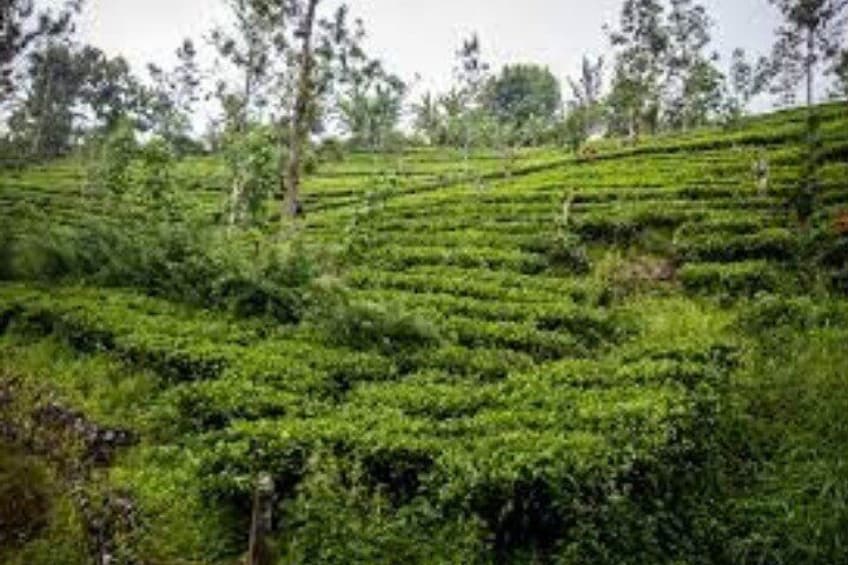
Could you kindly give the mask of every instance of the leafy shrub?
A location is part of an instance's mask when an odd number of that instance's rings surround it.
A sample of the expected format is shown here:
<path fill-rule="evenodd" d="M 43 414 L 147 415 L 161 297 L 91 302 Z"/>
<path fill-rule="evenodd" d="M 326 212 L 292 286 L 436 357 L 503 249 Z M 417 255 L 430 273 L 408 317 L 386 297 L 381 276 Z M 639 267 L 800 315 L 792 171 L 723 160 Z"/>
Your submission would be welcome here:
<path fill-rule="evenodd" d="M 14 246 L 13 275 L 16 279 L 49 281 L 68 280 L 108 286 L 136 287 L 150 294 L 205 307 L 229 310 L 244 316 L 264 316 L 283 322 L 295 322 L 302 318 L 307 306 L 309 282 L 314 278 L 314 267 L 303 251 L 295 247 L 285 251 L 269 246 L 258 253 L 234 240 L 206 241 L 200 228 L 183 223 L 153 222 L 149 224 L 126 223 L 118 228 L 92 220 L 77 227 L 49 227 L 21 240 Z"/>
<path fill-rule="evenodd" d="M 797 254 L 799 244 L 797 236 L 785 229 L 768 229 L 751 235 L 731 236 L 724 234 L 708 234 L 693 238 L 679 245 L 679 257 L 685 261 L 708 261 L 725 262 L 762 259 L 766 260 L 785 261 L 793 259 Z"/>
<path fill-rule="evenodd" d="M 345 148 L 343 140 L 333 137 L 328 137 L 323 140 L 318 147 L 317 152 L 319 156 L 320 160 L 327 162 L 340 162 L 344 160 L 345 156 Z"/>
<path fill-rule="evenodd" d="M 153 207 L 173 212 L 174 186 L 173 170 L 175 159 L 172 147 L 162 138 L 153 138 L 140 148 L 139 155 L 139 168 L 137 177 L 135 181 L 138 190 L 145 201 Z"/>
<path fill-rule="evenodd" d="M 103 141 L 97 151 L 98 155 L 94 162 L 90 164 L 89 177 L 89 182 L 97 190 L 103 190 L 112 196 L 121 196 L 130 189 L 131 181 L 131 165 L 138 153 L 138 145 L 136 141 L 133 126 L 127 122 L 121 122 Z"/>
<path fill-rule="evenodd" d="M 554 241 L 550 246 L 548 253 L 548 258 L 551 265 L 555 267 L 560 267 L 575 274 L 585 274 L 589 272 L 590 268 L 590 264 L 587 251 L 579 236 L 570 232 L 563 232 L 556 237 Z"/>
<path fill-rule="evenodd" d="M 819 233 L 811 237 L 808 254 L 812 257 L 816 266 L 824 270 L 829 280 L 830 287 L 835 291 L 843 295 L 848 295 L 848 233 L 833 233 L 834 229 Z"/>
<path fill-rule="evenodd" d="M 339 564 L 360 563 L 386 564 L 397 563 L 485 563 L 485 548 L 482 525 L 471 517 L 445 517 L 440 510 L 424 499 L 416 499 L 400 508 L 395 508 L 384 492 L 369 485 L 360 468 L 327 455 L 315 455 L 309 460 L 307 478 L 298 488 L 296 498 L 283 504 L 283 523 L 291 524 L 281 539 L 283 561 L 289 563 Z"/>
<path fill-rule="evenodd" d="M 229 208 L 231 223 L 258 224 L 262 222 L 266 202 L 278 187 L 278 177 L 282 159 L 275 133 L 272 129 L 256 127 L 244 134 L 232 134 L 228 139 L 225 155 L 228 168 L 228 188 L 231 192 Z"/>
<path fill-rule="evenodd" d="M 142 145 L 137 142 L 132 124 L 121 123 L 103 139 L 93 138 L 90 143 L 93 148 L 93 155 L 88 155 L 87 172 L 87 183 L 90 191 L 113 198 L 112 205 L 127 205 L 131 202 L 145 206 L 145 212 L 164 212 L 172 216 L 177 212 L 174 171 L 176 159 L 176 151 L 170 143 L 161 137 L 154 137 Z"/>
<path fill-rule="evenodd" d="M 790 329 L 798 331 L 807 331 L 817 328 L 848 324 L 848 309 L 837 303 L 814 299 L 808 296 L 789 297 L 770 294 L 760 296 L 743 310 L 740 316 L 740 325 L 747 331 L 760 334 L 770 334 L 781 329 Z"/>
<path fill-rule="evenodd" d="M 637 207 L 612 210 L 602 210 L 583 213 L 575 219 L 573 228 L 585 241 L 600 242 L 612 244 L 624 244 L 634 242 L 649 228 L 675 228 L 681 225 L 692 217 L 692 213 L 685 210 L 655 206 L 653 207 Z"/>
<path fill-rule="evenodd" d="M 681 282 L 686 289 L 691 292 L 735 296 L 752 296 L 763 291 L 772 292 L 790 283 L 781 281 L 781 276 L 775 268 L 766 262 L 749 262 L 722 264 L 689 264 L 681 268 L 678 274 Z"/>
<path fill-rule="evenodd" d="M 334 343 L 359 349 L 370 349 L 374 348 L 390 353 L 436 344 L 441 338 L 435 326 L 417 315 L 406 312 L 395 306 L 355 300 L 343 300 L 329 308 L 325 308 L 321 319 L 318 323 L 324 328 L 330 341 Z"/>

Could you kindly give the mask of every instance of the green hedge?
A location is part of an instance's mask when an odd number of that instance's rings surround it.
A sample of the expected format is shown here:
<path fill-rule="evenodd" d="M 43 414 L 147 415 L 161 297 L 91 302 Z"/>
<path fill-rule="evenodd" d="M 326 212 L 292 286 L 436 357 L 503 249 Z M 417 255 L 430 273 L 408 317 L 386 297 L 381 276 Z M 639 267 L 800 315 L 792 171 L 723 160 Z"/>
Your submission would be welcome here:
<path fill-rule="evenodd" d="M 686 264 L 678 272 L 679 281 L 687 291 L 705 294 L 737 296 L 752 296 L 761 291 L 774 292 L 787 283 L 783 274 L 770 263 L 762 261 L 755 262 Z"/>

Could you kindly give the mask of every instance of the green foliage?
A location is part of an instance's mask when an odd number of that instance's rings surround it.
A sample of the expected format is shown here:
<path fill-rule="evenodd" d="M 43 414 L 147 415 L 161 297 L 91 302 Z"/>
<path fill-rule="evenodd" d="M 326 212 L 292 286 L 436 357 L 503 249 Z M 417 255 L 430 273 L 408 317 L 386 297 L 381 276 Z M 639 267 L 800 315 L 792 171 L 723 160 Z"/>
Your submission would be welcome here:
<path fill-rule="evenodd" d="M 306 288 L 313 276 L 313 266 L 300 249 L 286 251 L 269 246 L 258 252 L 237 241 L 207 240 L 203 232 L 189 223 L 152 222 L 148 224 L 126 223 L 119 228 L 93 221 L 76 228 L 59 227 L 40 231 L 38 236 L 25 237 L 13 245 L 12 277 L 22 280 L 86 282 L 110 287 L 134 287 L 151 294 L 205 307 L 230 311 L 243 316 L 265 316 L 285 323 L 301 320 L 306 308 Z"/>
<path fill-rule="evenodd" d="M 14 253 L 13 249 L 14 243 L 14 237 L 9 229 L 9 226 L 4 226 L 0 228 L 0 280 L 7 280 L 13 278 L 14 268 L 13 264 L 14 260 Z"/>
<path fill-rule="evenodd" d="M 113 197 L 120 197 L 131 189 L 131 166 L 138 153 L 138 147 L 132 126 L 126 122 L 121 122 L 107 136 L 98 151 L 98 157 L 90 164 L 91 170 L 89 182 L 97 190 L 104 190 Z"/>
<path fill-rule="evenodd" d="M 797 257 L 799 246 L 799 237 L 788 230 L 777 228 L 772 228 L 755 233 L 737 236 L 718 233 L 705 234 L 686 239 L 678 244 L 678 254 L 680 259 L 684 261 L 702 261 L 727 262 L 753 260 L 791 261 Z"/>
<path fill-rule="evenodd" d="M 817 272 L 823 271 L 824 278 L 828 279 L 829 287 L 834 291 L 844 296 L 848 294 L 848 233 L 840 233 L 838 226 L 826 226 L 812 233 L 808 239 L 805 257 L 809 260 L 813 270 Z"/>
<path fill-rule="evenodd" d="M 39 466 L 30 458 L 4 444 L 0 444 L 0 548 L 19 546 L 34 538 L 47 523 L 50 503 L 46 474 L 43 468 Z"/>
<path fill-rule="evenodd" d="M 425 499 L 419 499 L 397 511 L 387 494 L 371 487 L 361 468 L 347 469 L 343 463 L 327 455 L 316 455 L 310 460 L 308 477 L 298 489 L 295 499 L 282 504 L 284 523 L 292 524 L 282 541 L 282 563 L 314 563 L 318 564 L 377 563 L 388 564 L 402 561 L 408 563 L 460 562 L 469 564 L 485 562 L 482 526 L 471 519 L 459 517 L 447 520 Z"/>
<path fill-rule="evenodd" d="M 686 265 L 679 271 L 679 277 L 684 287 L 691 292 L 715 294 L 729 296 L 752 296 L 762 291 L 775 291 L 788 284 L 776 269 L 765 262 L 760 261 L 725 264 L 692 264 Z"/>
<path fill-rule="evenodd" d="M 806 226 L 816 210 L 816 198 L 820 188 L 820 171 L 822 163 L 822 157 L 823 143 L 821 131 L 821 119 L 812 108 L 807 118 L 805 135 L 806 151 L 802 175 L 795 192 L 792 196 L 791 201 L 799 221 L 802 225 Z"/>
<path fill-rule="evenodd" d="M 610 112 L 609 129 L 614 133 L 627 135 L 636 139 L 645 128 L 652 132 L 656 131 L 659 124 L 661 89 L 660 81 L 669 44 L 668 32 L 663 21 L 665 5 L 657 0 L 627 0 L 622 6 L 619 29 L 610 34 L 611 43 L 617 50 L 612 83 L 607 102 Z"/>
<path fill-rule="evenodd" d="M 587 140 L 589 131 L 589 117 L 584 109 L 578 108 L 570 108 L 561 126 L 564 139 L 573 152 L 577 153 Z"/>
<path fill-rule="evenodd" d="M 91 199 L 105 196 L 110 199 L 113 206 L 127 205 L 130 201 L 142 207 L 145 213 L 160 216 L 176 216 L 180 208 L 176 202 L 176 191 L 174 174 L 175 158 L 171 145 L 162 138 L 154 137 L 142 145 L 138 144 L 133 126 L 124 119 L 109 133 L 102 140 L 95 136 L 89 141 L 95 153 L 87 158 L 87 196 Z"/>
<path fill-rule="evenodd" d="M 7 443 L 0 443 L 0 559 L 11 565 L 23 565 L 33 563 L 84 563 L 88 560 L 87 547 L 80 518 L 73 504 L 55 476 L 46 466 L 44 462 Z M 4 425 L 20 423 L 5 421 Z"/>
<path fill-rule="evenodd" d="M 576 234 L 565 232 L 557 236 L 551 246 L 549 253 L 549 259 L 552 266 L 565 269 L 568 272 L 576 274 L 586 274 L 590 269 L 590 264 L 587 251 L 580 238 Z"/>
<path fill-rule="evenodd" d="M 376 348 L 387 353 L 395 353 L 408 348 L 425 347 L 438 343 L 441 339 L 438 330 L 428 321 L 412 314 L 401 311 L 395 306 L 356 301 L 346 301 L 342 304 L 335 305 L 323 313 L 319 322 L 325 328 L 330 342 L 359 349 Z"/>
<path fill-rule="evenodd" d="M 519 65 L 506 65 L 498 76 L 491 78 L 485 87 L 483 97 L 484 107 L 502 122 L 510 123 L 519 128 L 525 126 L 533 119 L 540 119 L 548 123 L 554 120 L 561 108 L 562 104 L 559 82 L 549 69 L 533 65 Z"/>
<path fill-rule="evenodd" d="M 139 155 L 139 176 L 137 183 L 144 199 L 150 202 L 152 206 L 168 209 L 174 206 L 174 181 L 173 177 L 174 155 L 169 144 L 163 138 L 154 138 L 142 146 Z"/>
<path fill-rule="evenodd" d="M 226 141 L 225 153 L 228 170 L 228 187 L 231 191 L 229 204 L 230 224 L 262 225 L 267 203 L 278 188 L 281 156 L 276 134 L 270 128 L 253 127 L 246 133 L 233 132 Z"/>
<path fill-rule="evenodd" d="M 219 225 L 220 193 L 231 188 L 227 167 L 218 157 L 188 159 L 175 166 L 177 219 L 154 213 L 134 183 L 143 176 L 140 159 L 130 164 L 132 189 L 111 209 L 94 193 L 80 207 L 75 164 L 62 162 L 3 176 L 0 192 L 11 275 L 24 280 L 0 284 L 0 374 L 41 385 L 39 397 L 73 406 L 97 423 L 130 428 L 141 443 L 123 450 L 98 479 L 132 496 L 140 526 L 125 539 L 130 554 L 147 563 L 238 561 L 247 545 L 252 489 L 258 472 L 272 475 L 278 493 L 271 544 L 282 562 L 660 563 L 839 562 L 842 540 L 841 404 L 837 390 L 846 315 L 842 301 L 824 296 L 824 282 L 844 265 L 839 212 L 845 201 L 841 108 L 823 107 L 820 211 L 808 236 L 797 236 L 784 205 L 802 171 L 804 114 L 789 112 L 742 121 L 738 130 L 707 129 L 647 140 L 638 149 L 598 140 L 595 154 L 576 159 L 560 150 L 516 149 L 511 175 L 503 175 L 502 152 L 418 148 L 378 155 L 352 152 L 306 178 L 302 197 L 310 214 L 289 234 L 224 229 Z M 767 145 L 772 176 L 768 194 L 757 194 L 751 182 L 751 147 Z M 40 536 L 40 553 L 13 552 L 19 562 L 75 562 L 46 552 L 48 536 Z M 801 279 L 822 293 L 798 295 Z M 575 194 L 561 212 L 563 190 Z"/>
<path fill-rule="evenodd" d="M 351 141 L 352 145 L 372 150 L 388 149 L 388 144 L 400 121 L 403 108 L 403 99 L 406 93 L 407 87 L 399 77 L 385 72 L 379 62 L 369 61 L 360 61 L 364 68 L 357 68 L 349 63 L 347 68 L 350 75 L 346 79 L 348 91 L 339 104 L 342 121 L 345 128 L 352 136 Z M 357 47 L 360 53 L 362 48 Z"/>
<path fill-rule="evenodd" d="M 778 330 L 789 329 L 800 332 L 806 332 L 820 327 L 843 326 L 848 325 L 848 309 L 836 302 L 817 300 L 809 296 L 787 297 L 771 294 L 767 294 L 759 297 L 744 309 L 740 317 L 741 328 L 756 335 L 765 336 Z"/>
<path fill-rule="evenodd" d="M 848 48 L 844 48 L 840 54 L 834 69 L 838 83 L 837 96 L 848 99 Z"/>
<path fill-rule="evenodd" d="M 321 160 L 327 162 L 340 162 L 344 161 L 346 148 L 344 142 L 338 138 L 328 137 L 323 139 L 317 149 L 318 154 Z"/>
<path fill-rule="evenodd" d="M 848 484 L 844 455 L 846 428 L 842 414 L 846 404 L 841 367 L 845 365 L 845 326 L 828 327 L 834 319 L 828 315 L 815 320 L 796 309 L 804 303 L 789 304 L 794 315 L 762 318 L 763 308 L 774 311 L 775 298 L 758 305 L 753 320 L 764 339 L 758 342 L 740 388 L 747 419 L 739 437 L 745 442 L 737 455 L 743 463 L 742 473 L 753 473 L 748 489 L 730 498 L 728 514 L 729 526 L 736 534 L 728 546 L 728 559 L 737 563 L 790 562 L 821 564 L 839 562 L 845 554 L 844 528 L 848 522 L 846 491 Z M 761 329 L 758 322 L 768 319 L 774 325 Z"/>
<path fill-rule="evenodd" d="M 181 456 L 186 451 L 170 446 L 151 446 L 142 448 L 128 455 L 111 470 L 111 479 L 116 487 L 131 490 L 136 500 L 138 514 L 145 520 L 132 547 L 136 555 L 153 562 L 171 562 L 186 561 L 222 562 L 243 552 L 245 545 L 236 526 L 240 521 L 220 508 L 204 503 L 197 478 L 199 461 Z"/>

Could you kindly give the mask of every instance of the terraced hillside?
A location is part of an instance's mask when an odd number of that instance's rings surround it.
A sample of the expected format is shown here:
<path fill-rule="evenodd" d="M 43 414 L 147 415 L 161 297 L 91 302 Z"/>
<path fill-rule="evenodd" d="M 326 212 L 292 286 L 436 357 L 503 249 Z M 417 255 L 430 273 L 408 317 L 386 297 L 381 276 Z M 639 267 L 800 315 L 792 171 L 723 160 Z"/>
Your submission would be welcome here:
<path fill-rule="evenodd" d="M 212 308 L 147 289 L 143 281 L 97 284 L 86 278 L 5 281 L 0 287 L 0 401 L 15 418 L 3 423 L 7 440 L 47 458 L 57 493 L 53 513 L 8 554 L 21 562 L 82 559 L 105 548 L 127 562 L 176 563 L 234 562 L 247 548 L 255 479 L 268 473 L 276 487 L 271 549 L 283 562 L 390 563 L 544 562 L 575 563 L 742 562 L 769 554 L 768 544 L 752 549 L 742 541 L 758 524 L 728 525 L 720 513 L 745 503 L 748 491 L 723 492 L 715 483 L 725 473 L 727 425 L 738 389 L 758 376 L 759 336 L 740 320 L 777 320 L 791 329 L 801 318 L 807 331 L 828 331 L 834 344 L 845 335 L 845 303 L 830 298 L 807 308 L 801 297 L 813 286 L 844 292 L 846 233 L 841 227 L 848 201 L 848 114 L 842 106 L 822 107 L 824 140 L 816 199 L 816 230 L 799 226 L 790 203 L 798 192 L 806 153 L 801 112 L 761 117 L 734 131 L 713 130 L 647 140 L 634 147 L 607 140 L 580 157 L 557 149 L 523 151 L 512 157 L 423 149 L 382 156 L 359 154 L 323 166 L 308 179 L 303 223 L 289 234 L 310 254 L 331 256 L 331 267 L 313 282 L 316 295 L 342 293 L 344 307 L 291 316 L 292 322 Z M 70 229 L 95 217 L 118 226 L 142 212 L 130 204 L 115 210 L 85 190 L 82 169 L 71 161 L 2 175 L 0 198 L 8 242 L 24 237 L 40 217 Z M 221 215 L 226 187 L 214 158 L 186 162 L 180 170 L 181 200 L 209 224 Z M 95 431 L 81 438 L 44 415 L 46 405 L 90 424 Z M 769 184 L 758 183 L 753 165 L 767 159 Z M 804 265 L 814 246 L 815 282 Z M 74 526 L 88 543 L 75 544 Z"/>

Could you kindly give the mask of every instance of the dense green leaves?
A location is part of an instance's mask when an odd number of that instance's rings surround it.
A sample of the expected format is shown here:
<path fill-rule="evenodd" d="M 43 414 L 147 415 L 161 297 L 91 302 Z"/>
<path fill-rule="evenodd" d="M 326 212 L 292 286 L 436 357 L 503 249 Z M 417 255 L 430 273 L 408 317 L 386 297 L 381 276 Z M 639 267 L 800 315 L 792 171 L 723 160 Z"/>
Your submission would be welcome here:
<path fill-rule="evenodd" d="M 786 209 L 804 155 L 798 143 L 804 117 L 792 112 L 764 117 L 735 131 L 705 130 L 649 140 L 637 149 L 596 141 L 597 155 L 578 158 L 552 150 L 519 150 L 508 176 L 498 154 L 438 149 L 397 152 L 390 157 L 356 153 L 328 163 L 305 182 L 304 202 L 308 214 L 296 233 L 270 234 L 212 225 L 232 184 L 219 157 L 179 162 L 163 180 L 173 183 L 181 215 L 155 214 L 135 189 L 119 197 L 105 190 L 77 197 L 81 175 L 72 162 L 29 170 L 0 182 L 6 276 L 20 279 L 0 287 L 0 374 L 42 384 L 98 420 L 130 426 L 141 438 L 103 478 L 135 496 L 145 519 L 138 538 L 124 542 L 150 561 L 229 561 L 245 550 L 252 487 L 258 473 L 271 473 L 278 493 L 272 544 L 278 556 L 300 562 L 548 562 L 581 563 L 726 562 L 759 531 L 792 531 L 796 540 L 812 535 L 796 521 L 776 518 L 778 494 L 761 505 L 744 498 L 745 521 L 728 512 L 727 473 L 736 473 L 737 458 L 760 469 L 768 460 L 745 439 L 762 423 L 738 412 L 738 372 L 753 371 L 752 348 L 798 333 L 840 327 L 847 320 L 841 304 L 791 294 L 838 271 L 844 255 L 838 220 L 845 195 L 839 136 L 845 122 L 840 109 L 825 107 L 823 124 L 822 213 L 815 231 L 802 236 Z M 823 549 L 841 515 L 833 506 L 790 497 L 819 518 Z M 751 167 L 763 153 L 770 159 L 771 183 L 760 192 Z M 748 488 L 748 471 L 732 476 L 734 492 Z M 100 203 L 119 198 L 122 207 L 107 212 Z M 783 399 L 761 411 L 772 421 Z M 129 165 L 130 177 L 141 178 L 141 160 Z M 823 465 L 811 467 L 814 477 L 826 477 Z M 818 266 L 799 269 L 810 256 Z M 391 179 L 382 169 L 391 158 Z M 144 222 L 129 221 L 140 210 Z"/>

